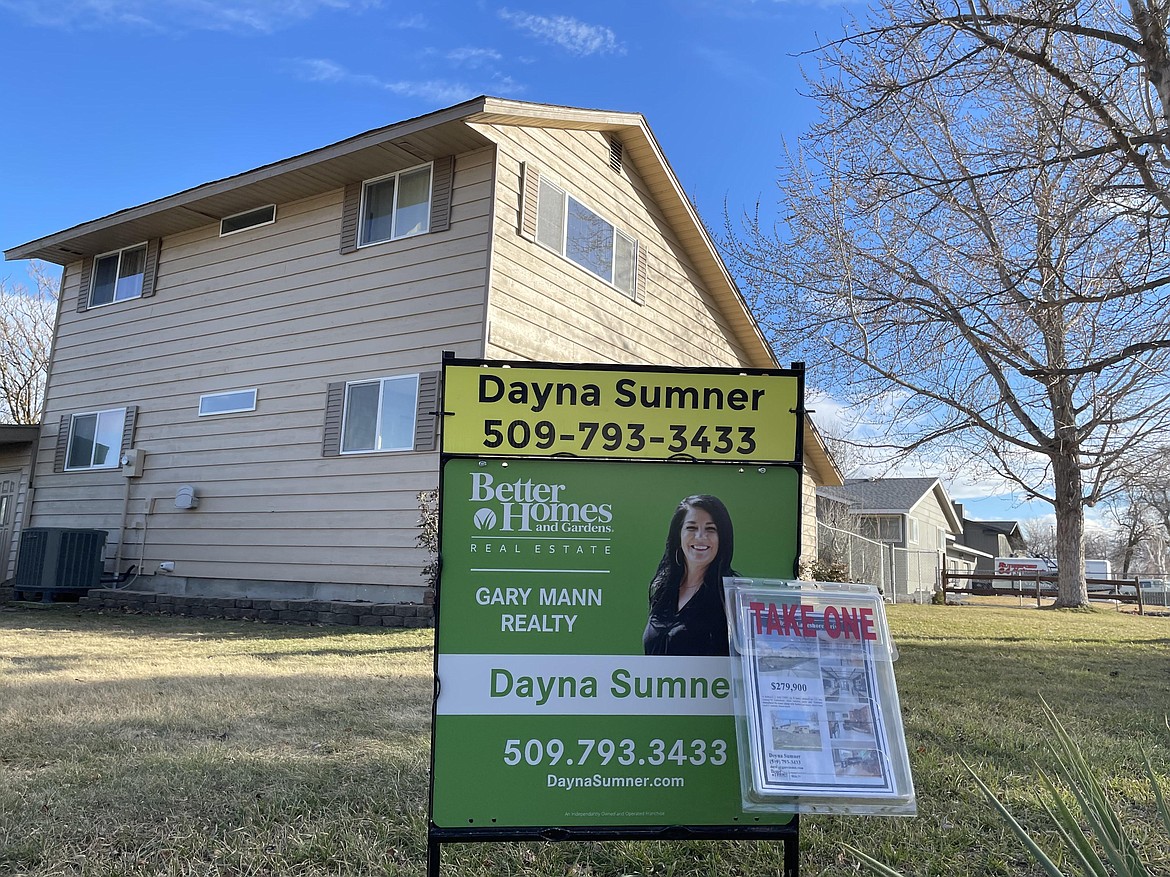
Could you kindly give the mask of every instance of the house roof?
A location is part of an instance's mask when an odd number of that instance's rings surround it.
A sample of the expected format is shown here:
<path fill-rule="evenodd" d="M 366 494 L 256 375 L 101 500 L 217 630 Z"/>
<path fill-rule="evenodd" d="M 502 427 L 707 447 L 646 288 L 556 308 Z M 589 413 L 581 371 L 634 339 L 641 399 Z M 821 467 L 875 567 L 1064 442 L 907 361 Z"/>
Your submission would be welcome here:
<path fill-rule="evenodd" d="M 948 541 L 946 552 L 953 555 L 973 558 L 977 560 L 980 558 L 992 559 L 992 555 L 959 542 L 954 542 Z"/>
<path fill-rule="evenodd" d="M 907 514 L 929 494 L 933 493 L 947 519 L 953 533 L 962 533 L 962 525 L 946 492 L 938 478 L 923 477 L 919 478 L 847 479 L 842 487 L 818 487 L 818 494 L 849 504 L 851 512 L 855 514 Z"/>
<path fill-rule="evenodd" d="M 9 446 L 30 444 L 36 440 L 39 434 L 40 424 L 33 425 L 0 425 L 0 446 Z"/>
<path fill-rule="evenodd" d="M 608 132 L 621 141 L 625 157 L 635 167 L 659 205 L 692 262 L 755 367 L 775 368 L 777 361 L 690 200 L 686 196 L 642 114 L 565 107 L 482 96 L 454 106 L 360 134 L 334 144 L 95 219 L 6 250 L 5 259 L 39 259 L 63 265 L 88 255 L 97 255 L 153 237 L 163 237 L 190 230 L 255 207 L 311 197 L 384 172 L 388 156 L 408 164 L 426 161 L 457 151 L 471 151 L 493 143 L 481 125 L 541 127 Z"/>
<path fill-rule="evenodd" d="M 964 523 L 974 524 L 984 528 L 997 531 L 1009 536 L 1020 532 L 1020 527 L 1018 521 L 990 521 L 976 520 L 964 517 Z"/>

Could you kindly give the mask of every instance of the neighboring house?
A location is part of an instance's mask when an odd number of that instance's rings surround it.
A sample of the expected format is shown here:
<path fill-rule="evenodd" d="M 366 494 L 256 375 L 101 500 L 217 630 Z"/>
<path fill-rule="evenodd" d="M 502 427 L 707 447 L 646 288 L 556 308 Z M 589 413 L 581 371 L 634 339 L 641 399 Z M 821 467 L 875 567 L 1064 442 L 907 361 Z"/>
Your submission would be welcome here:
<path fill-rule="evenodd" d="M 0 584 L 15 575 L 16 549 L 25 519 L 29 486 L 32 471 L 33 457 L 40 430 L 39 425 L 0 425 Z"/>
<path fill-rule="evenodd" d="M 138 565 L 148 576 L 173 563 L 173 573 L 145 585 L 174 593 L 421 601 L 426 554 L 416 546 L 419 492 L 437 486 L 436 389 L 442 354 L 517 360 L 774 368 L 776 360 L 642 115 L 568 108 L 483 97 L 54 233 L 5 252 L 6 258 L 36 258 L 64 265 L 59 314 L 27 524 L 40 527 L 87 527 L 108 530 L 107 573 Z M 815 551 L 814 485 L 841 483 L 814 429 L 805 425 L 805 529 Z"/>
<path fill-rule="evenodd" d="M 843 516 L 847 515 L 850 529 L 868 539 L 889 546 L 888 561 L 893 582 L 893 595 L 934 591 L 940 570 L 947 561 L 948 549 L 961 531 L 961 523 L 941 482 L 935 478 L 885 478 L 881 479 L 847 479 L 843 486 L 826 486 L 818 488 L 818 504 L 821 521 L 840 529 Z"/>
<path fill-rule="evenodd" d="M 955 502 L 956 513 L 963 523 L 963 531 L 958 541 L 969 548 L 979 552 L 979 561 L 975 567 L 974 572 L 992 574 L 994 570 L 993 558 L 1000 557 L 1027 556 L 1028 551 L 1019 523 L 1015 521 L 977 521 L 965 517 L 962 504 Z"/>

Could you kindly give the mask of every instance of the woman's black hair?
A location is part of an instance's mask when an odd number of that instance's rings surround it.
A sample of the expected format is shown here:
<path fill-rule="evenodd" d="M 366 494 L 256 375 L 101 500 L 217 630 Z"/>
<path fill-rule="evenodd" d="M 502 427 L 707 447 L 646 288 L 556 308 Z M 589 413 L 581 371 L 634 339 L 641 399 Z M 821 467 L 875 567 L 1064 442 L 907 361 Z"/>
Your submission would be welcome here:
<path fill-rule="evenodd" d="M 716 556 L 705 572 L 704 586 L 713 586 L 722 601 L 722 578 L 736 575 L 731 565 L 734 547 L 733 528 L 729 512 L 723 502 L 713 495 L 700 494 L 686 497 L 678 505 L 670 522 L 663 556 L 651 581 L 649 591 L 649 603 L 652 610 L 662 600 L 677 599 L 678 587 L 687 569 L 681 553 L 682 526 L 688 512 L 693 509 L 701 509 L 710 514 L 718 533 L 719 546 Z"/>

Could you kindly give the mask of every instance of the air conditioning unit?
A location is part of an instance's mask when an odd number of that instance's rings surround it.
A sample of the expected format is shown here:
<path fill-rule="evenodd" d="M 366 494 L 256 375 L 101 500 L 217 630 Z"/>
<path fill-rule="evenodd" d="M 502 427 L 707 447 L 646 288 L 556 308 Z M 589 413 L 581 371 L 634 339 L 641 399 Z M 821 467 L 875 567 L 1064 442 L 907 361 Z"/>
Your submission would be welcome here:
<path fill-rule="evenodd" d="M 15 599 L 26 599 L 29 594 L 40 592 L 42 602 L 52 602 L 54 595 L 64 593 L 80 594 L 99 587 L 103 571 L 103 557 L 108 534 L 105 530 L 56 528 L 28 528 L 21 535 L 16 574 L 12 584 Z"/>

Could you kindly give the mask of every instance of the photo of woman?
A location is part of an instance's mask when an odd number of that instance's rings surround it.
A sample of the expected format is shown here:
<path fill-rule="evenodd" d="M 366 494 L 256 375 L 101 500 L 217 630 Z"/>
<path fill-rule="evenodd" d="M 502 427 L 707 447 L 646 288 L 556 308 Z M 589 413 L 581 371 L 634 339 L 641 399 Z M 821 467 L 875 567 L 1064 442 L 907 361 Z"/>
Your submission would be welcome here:
<path fill-rule="evenodd" d="M 715 496 L 701 494 L 687 497 L 678 504 L 669 526 L 664 553 L 649 588 L 649 617 L 643 636 L 645 655 L 729 656 L 729 644 L 722 579 L 738 575 L 731 567 L 734 543 L 731 518 L 724 503 Z"/>

